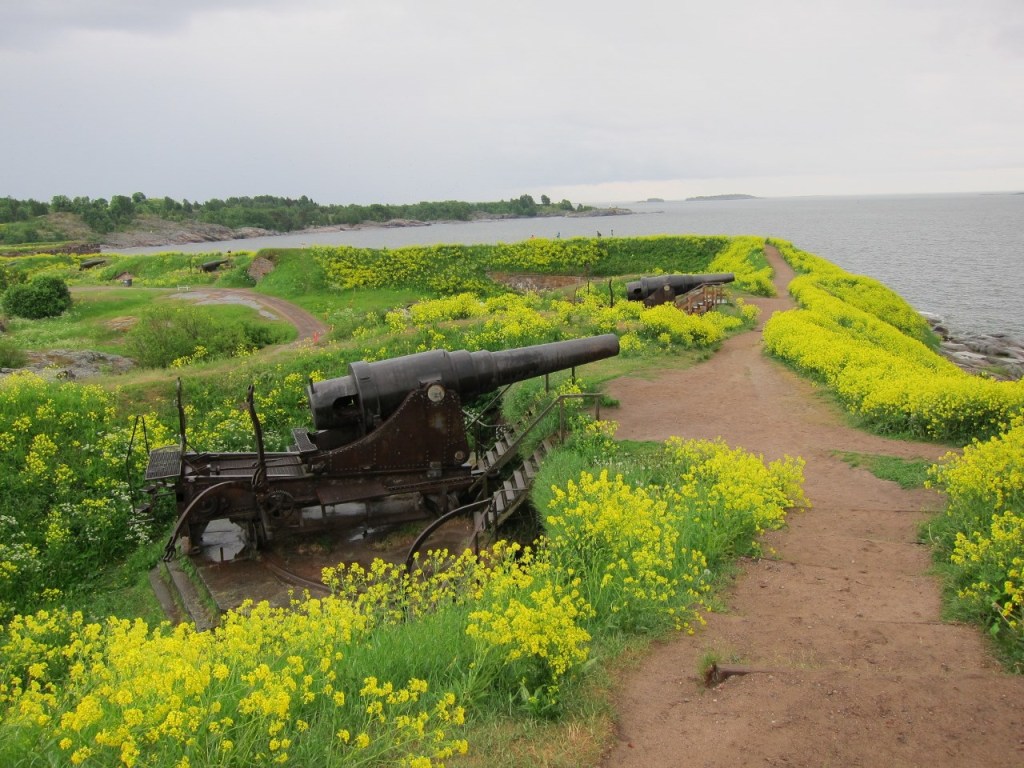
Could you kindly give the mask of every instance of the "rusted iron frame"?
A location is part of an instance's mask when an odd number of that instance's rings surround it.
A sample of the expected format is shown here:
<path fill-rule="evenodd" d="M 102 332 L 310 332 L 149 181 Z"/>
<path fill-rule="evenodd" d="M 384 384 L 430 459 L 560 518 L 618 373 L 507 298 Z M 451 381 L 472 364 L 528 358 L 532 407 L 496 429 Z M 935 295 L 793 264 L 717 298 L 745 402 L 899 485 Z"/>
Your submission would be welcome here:
<path fill-rule="evenodd" d="M 136 494 L 130 466 L 131 456 L 134 446 L 134 440 L 141 421 L 144 446 L 147 456 L 149 455 L 150 449 L 145 419 L 143 415 L 136 415 L 134 422 L 133 427 L 125 455 L 125 474 L 129 492 L 130 501 L 133 509 L 136 509 Z"/>

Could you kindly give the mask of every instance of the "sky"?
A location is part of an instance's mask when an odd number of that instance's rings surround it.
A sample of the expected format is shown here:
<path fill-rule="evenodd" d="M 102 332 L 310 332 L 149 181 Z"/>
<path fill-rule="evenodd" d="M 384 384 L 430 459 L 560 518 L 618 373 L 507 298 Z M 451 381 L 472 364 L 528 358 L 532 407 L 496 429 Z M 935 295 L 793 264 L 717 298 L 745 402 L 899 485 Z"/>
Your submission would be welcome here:
<path fill-rule="evenodd" d="M 307 196 L 322 204 L 410 203 L 425 200 L 499 200 L 526 194 L 591 203 L 735 193 L 765 196 L 1024 191 L 1024 1 L 1008 0 L 525 0 L 499 3 L 482 0 L 0 0 L 0 196 L 48 201 L 56 194 L 108 198 L 119 194 L 194 200 L 260 195 Z"/>

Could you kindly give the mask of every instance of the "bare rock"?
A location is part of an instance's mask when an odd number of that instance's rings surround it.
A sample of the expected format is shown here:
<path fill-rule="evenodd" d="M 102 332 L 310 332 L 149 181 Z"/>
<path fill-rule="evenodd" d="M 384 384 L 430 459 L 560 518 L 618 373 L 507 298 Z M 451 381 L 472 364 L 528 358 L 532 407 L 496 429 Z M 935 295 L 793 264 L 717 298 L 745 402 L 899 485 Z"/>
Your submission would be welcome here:
<path fill-rule="evenodd" d="M 21 369 L 0 368 L 0 375 L 8 375 L 18 370 L 29 370 L 45 378 L 53 380 L 68 380 L 77 381 L 101 375 L 120 374 L 128 371 L 135 367 L 135 361 L 125 357 L 91 350 L 50 350 L 43 352 L 28 352 L 29 363 Z"/>

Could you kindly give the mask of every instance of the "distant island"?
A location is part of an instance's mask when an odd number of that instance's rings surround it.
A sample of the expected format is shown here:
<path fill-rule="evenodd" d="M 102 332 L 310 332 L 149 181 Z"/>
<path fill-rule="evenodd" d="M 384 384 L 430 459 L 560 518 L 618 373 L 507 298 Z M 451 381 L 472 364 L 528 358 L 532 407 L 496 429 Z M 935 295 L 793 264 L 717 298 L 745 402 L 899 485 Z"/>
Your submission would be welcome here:
<path fill-rule="evenodd" d="M 658 197 L 650 197 L 645 200 L 640 202 L 655 203 L 662 203 L 666 201 L 662 198 Z"/>
<path fill-rule="evenodd" d="M 686 202 L 695 201 L 735 200 L 757 199 L 756 196 L 745 194 L 721 194 L 719 195 L 698 196 L 686 198 Z"/>

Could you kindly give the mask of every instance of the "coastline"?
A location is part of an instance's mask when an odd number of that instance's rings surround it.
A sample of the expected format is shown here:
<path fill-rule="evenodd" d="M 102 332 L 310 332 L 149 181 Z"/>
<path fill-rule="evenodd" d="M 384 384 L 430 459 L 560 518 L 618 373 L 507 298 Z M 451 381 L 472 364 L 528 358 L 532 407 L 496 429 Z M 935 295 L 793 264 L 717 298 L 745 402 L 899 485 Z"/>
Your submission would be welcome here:
<path fill-rule="evenodd" d="M 952 334 L 940 316 L 924 312 L 920 315 L 927 320 L 932 330 L 941 340 L 938 352 L 966 372 L 976 375 L 984 375 L 999 380 L 1019 380 L 1024 378 L 1024 341 L 1004 333 L 970 333 Z"/>
<path fill-rule="evenodd" d="M 425 221 L 413 219 L 392 219 L 381 222 L 366 221 L 355 224 L 322 225 L 284 232 L 256 227 L 231 228 L 223 225 L 194 222 L 185 224 L 154 218 L 143 220 L 140 227 L 131 231 L 110 233 L 100 244 L 99 252 L 116 252 L 120 249 L 131 248 L 143 248 L 229 241 L 286 235 L 314 235 L 322 233 L 424 227 L 440 224 L 458 224 L 474 222 L 519 219 L 576 218 L 593 218 L 634 214 L 631 209 L 613 207 L 609 208 L 595 208 L 583 211 L 564 211 L 542 212 L 534 216 L 518 216 L 510 214 L 475 214 L 466 220 L 449 219 L 433 221 Z"/>

